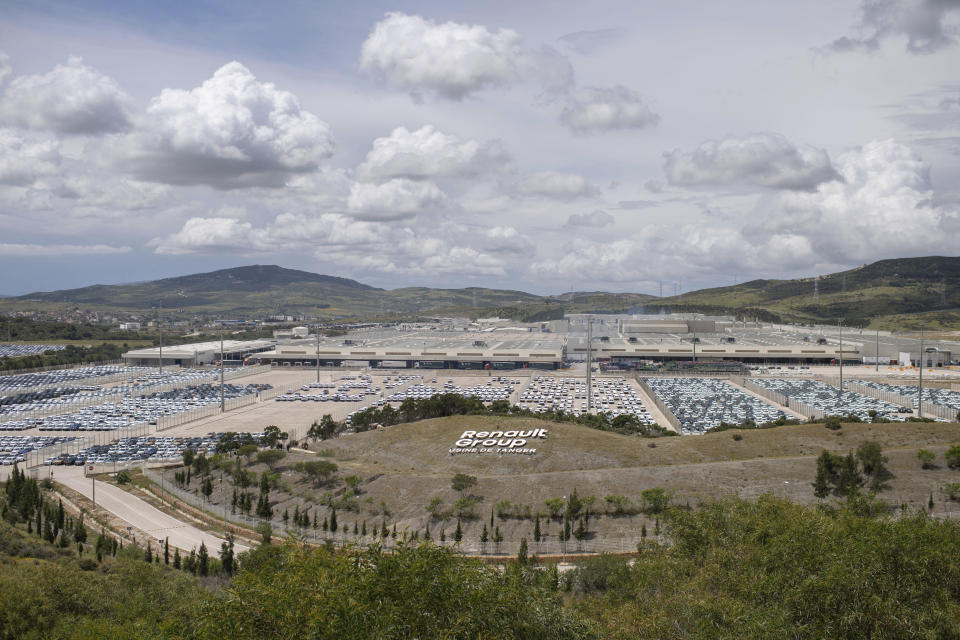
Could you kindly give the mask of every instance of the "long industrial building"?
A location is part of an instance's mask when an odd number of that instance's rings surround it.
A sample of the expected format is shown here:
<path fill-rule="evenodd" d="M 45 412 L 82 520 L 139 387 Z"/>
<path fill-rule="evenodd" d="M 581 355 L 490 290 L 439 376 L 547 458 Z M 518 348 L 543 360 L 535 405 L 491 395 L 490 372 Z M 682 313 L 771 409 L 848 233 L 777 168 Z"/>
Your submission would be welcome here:
<path fill-rule="evenodd" d="M 391 368 L 494 369 L 556 369 L 590 357 L 595 362 L 615 368 L 632 369 L 651 363 L 734 362 L 752 365 L 773 364 L 817 364 L 873 362 L 879 357 L 879 364 L 915 365 L 921 362 L 921 344 L 914 338 L 866 333 L 837 327 L 776 326 L 734 322 L 729 318 L 684 317 L 572 316 L 560 321 L 523 324 L 505 320 L 417 325 L 410 324 L 393 327 L 366 326 L 339 337 L 294 337 L 278 340 L 224 341 L 224 360 L 229 363 L 259 363 L 287 366 L 343 366 L 363 366 Z M 163 347 L 163 364 L 188 366 L 220 361 L 220 342 Z M 925 341 L 922 362 L 931 367 L 951 365 L 960 349 L 958 343 Z M 159 361 L 159 348 L 133 350 L 123 356 L 129 364 L 156 365 Z M 592 345 L 587 344 L 587 322 L 591 322 Z"/>

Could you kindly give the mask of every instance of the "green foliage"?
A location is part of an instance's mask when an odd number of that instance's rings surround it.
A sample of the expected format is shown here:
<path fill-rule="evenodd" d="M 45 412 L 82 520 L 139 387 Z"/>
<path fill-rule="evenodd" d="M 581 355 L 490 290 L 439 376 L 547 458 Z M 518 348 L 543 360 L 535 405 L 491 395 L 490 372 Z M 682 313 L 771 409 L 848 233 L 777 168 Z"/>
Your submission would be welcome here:
<path fill-rule="evenodd" d="M 949 468 L 954 469 L 960 469 L 960 443 L 954 444 L 948 449 L 944 455 L 946 461 Z"/>
<path fill-rule="evenodd" d="M 299 462 L 294 465 L 293 469 L 308 476 L 314 483 L 328 482 L 339 467 L 334 463 L 327 460 L 311 460 L 309 461 Z"/>
<path fill-rule="evenodd" d="M 277 449 L 267 449 L 258 452 L 256 456 L 256 461 L 261 464 L 265 464 L 272 470 L 277 463 L 286 457 L 286 453 L 284 451 Z"/>
<path fill-rule="evenodd" d="M 626 571 L 617 561 L 584 584 L 602 587 L 603 594 L 583 597 L 573 606 L 600 625 L 599 637 L 618 639 L 683 637 L 691 639 L 738 638 L 857 639 L 861 638 L 956 637 L 960 632 L 960 568 L 954 560 L 960 551 L 960 531 L 954 522 L 940 522 L 921 515 L 896 519 L 864 517 L 843 507 L 833 512 L 797 505 L 767 496 L 753 502 L 732 499 L 708 503 L 693 511 L 671 510 L 666 513 L 670 546 L 646 548 Z"/>
<path fill-rule="evenodd" d="M 665 489 L 658 487 L 646 489 L 641 492 L 641 496 L 643 501 L 643 511 L 649 514 L 658 514 L 663 512 L 669 504 L 671 499 L 671 494 Z"/>
<path fill-rule="evenodd" d="M 922 468 L 927 470 L 936 468 L 935 459 L 936 461 L 936 454 L 929 450 L 921 449 L 916 452 L 917 459 L 920 461 Z"/>
<path fill-rule="evenodd" d="M 948 500 L 955 501 L 960 501 L 960 483 L 956 482 L 952 482 L 950 483 L 946 483 L 941 489 L 944 494 Z"/>
<path fill-rule="evenodd" d="M 457 473 L 453 478 L 451 484 L 452 489 L 460 493 L 476 485 L 477 481 L 476 477 L 461 473 Z"/>
<path fill-rule="evenodd" d="M 195 624 L 196 640 L 228 638 L 266 640 L 310 637 L 346 640 L 374 638 L 461 638 L 559 640 L 590 637 L 586 627 L 564 611 L 556 594 L 529 584 L 522 574 L 498 571 L 471 560 L 458 558 L 453 552 L 426 544 L 419 546 L 402 545 L 397 553 L 385 554 L 377 550 L 361 552 L 357 557 L 287 544 L 282 547 L 262 548 L 249 555 L 229 590 L 231 596 L 211 601 Z"/>

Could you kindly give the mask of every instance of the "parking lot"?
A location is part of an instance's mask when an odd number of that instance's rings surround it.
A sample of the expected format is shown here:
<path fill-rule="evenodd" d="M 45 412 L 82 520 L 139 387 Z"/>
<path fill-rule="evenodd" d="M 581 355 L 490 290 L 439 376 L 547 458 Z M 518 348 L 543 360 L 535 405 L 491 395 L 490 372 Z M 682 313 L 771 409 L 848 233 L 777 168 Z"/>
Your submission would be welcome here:
<path fill-rule="evenodd" d="M 529 385 L 520 395 L 518 405 L 531 411 L 539 413 L 550 412 L 562 412 L 577 415 L 588 413 L 607 413 L 613 416 L 624 415 L 635 416 L 642 424 L 653 424 L 657 421 L 644 403 L 634 385 L 624 378 L 597 378 L 593 380 L 593 411 L 588 410 L 586 378 L 577 377 L 554 377 L 537 375 L 532 378 Z"/>
<path fill-rule="evenodd" d="M 74 381 L 117 376 L 135 376 L 155 371 L 155 369 L 146 367 L 131 367 L 120 365 L 100 365 L 98 366 L 85 366 L 66 369 L 59 369 L 41 372 L 4 376 L 0 376 L 0 395 L 7 395 L 30 388 L 50 386 L 60 386 Z"/>
<path fill-rule="evenodd" d="M 11 465 L 17 462 L 24 462 L 26 454 L 43 448 L 74 441 L 76 437 L 66 436 L 31 436 L 9 435 L 0 435 L 0 465 Z"/>
<path fill-rule="evenodd" d="M 701 434 L 724 423 L 735 424 L 751 421 L 760 424 L 773 421 L 786 415 L 783 411 L 747 393 L 723 380 L 708 378 L 649 378 L 645 381 L 676 417 L 681 425 L 683 434 L 690 435 Z"/>
<path fill-rule="evenodd" d="M 934 404 L 951 408 L 960 411 L 960 392 L 944 389 L 925 387 L 923 391 L 923 400 L 925 404 Z M 896 394 L 913 399 L 913 408 L 917 410 L 919 403 L 918 385 L 897 385 L 865 380 L 856 380 L 855 382 L 878 390 Z"/>
<path fill-rule="evenodd" d="M 215 452 L 217 445 L 223 437 L 224 433 L 212 433 L 204 436 L 149 436 L 122 438 L 115 442 L 107 444 L 86 446 L 74 452 L 66 452 L 45 458 L 44 464 L 55 466 L 72 466 L 112 464 L 124 464 L 146 462 L 153 463 L 166 463 L 182 461 L 183 454 L 186 449 L 191 449 L 196 453 L 202 453 L 210 458 Z M 257 442 L 261 439 L 263 433 L 254 433 L 250 436 Z"/>
<path fill-rule="evenodd" d="M 65 349 L 65 345 L 33 344 L 10 344 L 0 344 L 0 358 L 11 357 L 20 357 L 32 355 L 37 355 L 52 351 L 60 351 Z"/>
<path fill-rule="evenodd" d="M 781 394 L 815 409 L 822 411 L 827 415 L 837 415 L 841 416 L 854 415 L 867 422 L 871 419 L 869 412 L 874 411 L 880 416 L 893 421 L 904 421 L 903 414 L 898 405 L 860 394 L 848 391 L 840 392 L 838 388 L 819 381 L 769 378 L 752 379 L 757 385 Z"/>
<path fill-rule="evenodd" d="M 109 431 L 127 427 L 136 423 L 155 423 L 161 418 L 220 403 L 220 385 L 202 384 L 136 397 L 123 398 L 120 402 L 111 402 L 85 407 L 72 412 L 29 419 L 11 420 L 0 423 L 0 431 L 22 431 L 33 429 L 40 431 Z M 224 389 L 224 399 L 232 399 L 247 395 L 255 395 L 271 386 L 263 383 L 249 383 L 245 385 L 225 384 Z"/>

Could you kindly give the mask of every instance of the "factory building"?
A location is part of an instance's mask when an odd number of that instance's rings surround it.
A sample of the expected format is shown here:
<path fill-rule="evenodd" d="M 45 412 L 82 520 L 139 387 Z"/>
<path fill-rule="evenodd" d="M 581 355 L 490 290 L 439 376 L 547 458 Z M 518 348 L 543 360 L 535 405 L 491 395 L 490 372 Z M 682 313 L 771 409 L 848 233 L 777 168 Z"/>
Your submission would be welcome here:
<path fill-rule="evenodd" d="M 164 366 L 180 366 L 187 367 L 218 363 L 221 356 L 221 341 L 216 341 L 166 346 L 162 347 L 162 362 Z M 252 355 L 274 349 L 276 343 L 268 340 L 239 341 L 235 340 L 223 340 L 224 364 L 231 365 L 249 364 Z M 161 347 L 130 350 L 122 356 L 125 364 L 137 366 L 159 366 L 161 359 Z"/>

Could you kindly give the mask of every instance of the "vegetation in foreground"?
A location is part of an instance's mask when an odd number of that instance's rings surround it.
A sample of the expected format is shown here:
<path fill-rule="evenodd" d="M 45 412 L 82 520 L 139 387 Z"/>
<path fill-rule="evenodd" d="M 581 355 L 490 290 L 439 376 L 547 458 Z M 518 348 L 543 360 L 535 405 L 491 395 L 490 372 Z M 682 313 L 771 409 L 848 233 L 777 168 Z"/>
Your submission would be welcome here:
<path fill-rule="evenodd" d="M 237 558 L 238 570 L 193 576 L 131 546 L 99 557 L 87 549 L 50 543 L 46 523 L 59 517 L 48 509 L 41 517 L 43 535 L 29 534 L 31 506 L 44 502 L 31 481 L 20 478 L 18 488 L 0 493 L 5 515 L 0 536 L 0 640 L 42 638 L 237 638 L 241 639 L 332 638 L 699 638 L 960 638 L 960 526 L 919 513 L 911 516 L 852 490 L 839 506 L 801 506 L 767 496 L 751 502 L 734 498 L 706 503 L 696 509 L 670 508 L 663 513 L 664 534 L 641 543 L 635 558 L 600 556 L 582 560 L 574 570 L 563 575 L 523 553 L 503 571 L 428 543 L 407 543 L 394 553 L 311 548 L 292 537 L 281 545 L 266 544 Z"/>

